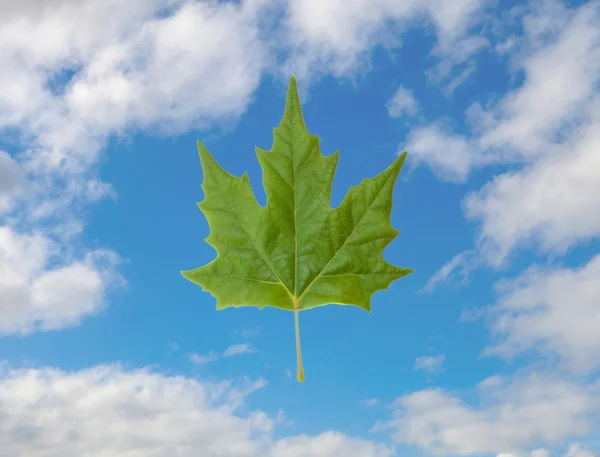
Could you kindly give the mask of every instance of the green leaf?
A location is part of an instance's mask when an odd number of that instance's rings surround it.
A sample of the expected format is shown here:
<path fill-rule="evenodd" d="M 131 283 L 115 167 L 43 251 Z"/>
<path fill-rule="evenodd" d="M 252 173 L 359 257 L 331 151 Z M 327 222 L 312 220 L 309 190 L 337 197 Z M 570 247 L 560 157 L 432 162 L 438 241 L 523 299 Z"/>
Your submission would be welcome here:
<path fill-rule="evenodd" d="M 206 241 L 217 250 L 217 257 L 209 263 L 194 270 L 182 271 L 182 275 L 216 297 L 218 310 L 234 306 L 270 306 L 295 312 L 298 381 L 304 381 L 297 312 L 328 304 L 354 305 L 371 312 L 370 300 L 373 293 L 387 288 L 391 282 L 408 274 L 413 270 L 390 265 L 382 256 L 383 249 L 400 233 L 389 224 L 394 185 L 406 156 L 405 151 L 385 170 L 373 178 L 365 179 L 357 186 L 352 186 L 340 205 L 332 210 L 330 205 L 331 189 L 339 155 L 338 151 L 327 157 L 321 155 L 318 138 L 307 131 L 302 115 L 295 77 L 291 77 L 284 114 L 280 125 L 274 129 L 274 144 L 270 152 L 256 148 L 256 153 L 263 171 L 263 183 L 267 198 L 266 206 L 262 207 L 257 203 L 246 173 L 240 177 L 233 176 L 221 168 L 205 147 L 198 140 L 198 149 L 204 176 L 202 187 L 206 198 L 197 205 L 207 218 L 211 231 Z"/>

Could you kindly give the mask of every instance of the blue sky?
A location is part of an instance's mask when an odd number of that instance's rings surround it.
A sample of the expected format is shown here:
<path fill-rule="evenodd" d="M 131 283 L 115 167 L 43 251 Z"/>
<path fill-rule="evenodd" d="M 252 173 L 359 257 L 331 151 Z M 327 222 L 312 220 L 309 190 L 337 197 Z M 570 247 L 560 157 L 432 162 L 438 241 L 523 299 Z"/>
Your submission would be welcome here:
<path fill-rule="evenodd" d="M 339 457 L 445 456 L 594 457 L 600 449 L 600 216 L 600 2 L 492 2 L 465 0 L 376 1 L 252 0 L 239 2 L 131 1 L 30 1 L 7 7 L 0 21 L 0 83 L 0 358 L 0 450 L 0 456 L 215 456 Z M 293 314 L 277 309 L 238 308 L 215 311 L 215 298 L 179 275 L 212 260 L 216 253 L 204 240 L 210 229 L 195 202 L 202 200 L 202 172 L 195 144 L 199 138 L 223 167 L 237 177 L 247 171 L 258 202 L 266 202 L 254 146 L 271 149 L 273 127 L 280 123 L 290 74 L 296 74 L 307 129 L 320 137 L 323 155 L 341 151 L 331 202 L 336 207 L 351 186 L 382 171 L 405 149 L 409 156 L 395 187 L 391 222 L 402 233 L 384 250 L 386 261 L 416 271 L 373 296 L 371 314 L 355 307 L 327 306 L 299 314 L 306 383 L 296 383 Z"/>

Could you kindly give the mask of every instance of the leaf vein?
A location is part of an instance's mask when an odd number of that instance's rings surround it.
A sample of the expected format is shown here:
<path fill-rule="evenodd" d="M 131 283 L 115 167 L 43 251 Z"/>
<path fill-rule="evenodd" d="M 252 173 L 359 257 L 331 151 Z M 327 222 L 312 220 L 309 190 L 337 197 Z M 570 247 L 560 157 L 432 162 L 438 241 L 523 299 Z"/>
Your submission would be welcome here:
<path fill-rule="evenodd" d="M 346 245 L 348 241 L 351 237 L 354 232 L 361 222 L 364 217 L 369 211 L 374 202 L 378 197 L 385 186 L 386 181 L 381 187 L 376 194 L 367 207 L 365 211 L 361 216 L 344 242 L 328 262 L 321 270 L 317 276 L 315 277 L 298 298 L 299 303 L 302 297 L 310 288 L 322 275 L 326 269 L 337 256 Z"/>

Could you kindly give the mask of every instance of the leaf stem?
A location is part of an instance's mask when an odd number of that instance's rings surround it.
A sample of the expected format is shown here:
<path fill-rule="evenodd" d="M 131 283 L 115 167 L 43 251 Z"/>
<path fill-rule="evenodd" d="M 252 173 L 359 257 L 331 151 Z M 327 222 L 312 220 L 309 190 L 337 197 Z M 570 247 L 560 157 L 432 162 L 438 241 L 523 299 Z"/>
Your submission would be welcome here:
<path fill-rule="evenodd" d="M 300 344 L 299 321 L 298 315 L 300 311 L 296 308 L 294 309 L 295 319 L 295 334 L 296 342 L 297 364 L 297 382 L 304 382 L 304 373 L 302 361 L 301 351 Z"/>

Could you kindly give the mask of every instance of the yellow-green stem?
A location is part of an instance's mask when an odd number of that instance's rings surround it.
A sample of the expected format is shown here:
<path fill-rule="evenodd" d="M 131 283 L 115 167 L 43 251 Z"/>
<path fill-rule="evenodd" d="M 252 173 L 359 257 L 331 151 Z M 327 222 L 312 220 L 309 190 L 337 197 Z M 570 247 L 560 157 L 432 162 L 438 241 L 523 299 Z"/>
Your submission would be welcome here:
<path fill-rule="evenodd" d="M 297 363 L 297 382 L 304 382 L 304 374 L 302 361 L 300 344 L 299 323 L 298 316 L 299 312 L 298 309 L 294 309 L 295 319 L 295 333 L 296 341 Z"/>

